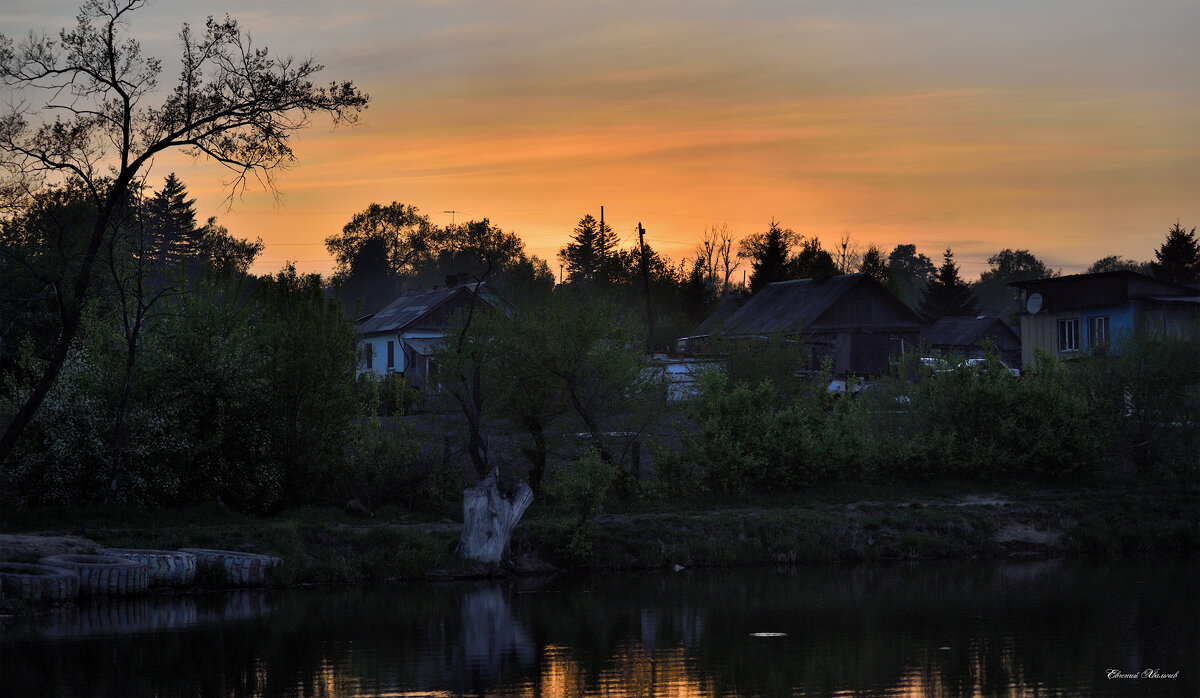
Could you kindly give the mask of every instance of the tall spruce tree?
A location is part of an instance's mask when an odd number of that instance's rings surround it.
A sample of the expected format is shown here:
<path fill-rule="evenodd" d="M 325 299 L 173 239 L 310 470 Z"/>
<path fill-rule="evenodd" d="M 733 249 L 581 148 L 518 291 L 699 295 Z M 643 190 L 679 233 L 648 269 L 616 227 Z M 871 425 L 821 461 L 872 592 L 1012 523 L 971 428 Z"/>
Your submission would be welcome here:
<path fill-rule="evenodd" d="M 172 171 L 166 178 L 162 188 L 145 201 L 142 212 L 144 228 L 151 252 L 155 258 L 165 261 L 176 262 L 196 253 L 201 233 L 196 224 L 195 199 L 190 199 L 185 186 Z"/>
<path fill-rule="evenodd" d="M 1155 276 L 1163 280 L 1175 283 L 1192 283 L 1200 281 L 1200 244 L 1197 240 L 1195 226 L 1191 231 L 1187 231 L 1177 221 L 1169 231 L 1163 244 L 1155 253 L 1157 262 L 1152 265 Z"/>
<path fill-rule="evenodd" d="M 773 220 L 767 231 L 749 236 L 741 242 L 738 256 L 750 260 L 752 270 L 749 281 L 751 293 L 755 293 L 771 283 L 792 278 L 790 261 L 791 249 L 795 245 L 797 236 L 792 230 L 781 227 L 779 223 Z"/>
<path fill-rule="evenodd" d="M 959 275 L 958 268 L 953 259 L 952 252 L 948 247 L 944 254 L 944 262 L 933 277 L 929 280 L 918 310 L 927 320 L 932 321 L 945 316 L 955 316 L 976 315 L 979 310 L 979 304 L 971 288 Z"/>
<path fill-rule="evenodd" d="M 567 279 L 572 283 L 582 283 L 593 282 L 606 283 L 611 280 L 612 264 L 618 249 L 618 238 L 607 223 L 602 224 L 588 213 L 579 222 L 572 235 L 572 241 L 559 252 L 559 259 L 566 265 Z"/>

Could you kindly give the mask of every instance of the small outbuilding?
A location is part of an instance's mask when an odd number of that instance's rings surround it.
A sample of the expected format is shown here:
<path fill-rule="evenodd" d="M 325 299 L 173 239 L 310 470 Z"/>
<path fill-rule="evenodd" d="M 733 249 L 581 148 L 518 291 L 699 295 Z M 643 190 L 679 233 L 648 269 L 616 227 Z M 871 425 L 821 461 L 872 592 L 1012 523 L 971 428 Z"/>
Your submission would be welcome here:
<path fill-rule="evenodd" d="M 984 344 L 989 342 L 994 345 L 1004 363 L 1011 367 L 1021 366 L 1021 340 L 1016 331 L 999 317 L 981 315 L 977 316 L 948 316 L 940 318 L 922 333 L 921 343 L 928 346 L 935 354 L 948 357 L 953 355 L 964 359 L 985 358 Z"/>

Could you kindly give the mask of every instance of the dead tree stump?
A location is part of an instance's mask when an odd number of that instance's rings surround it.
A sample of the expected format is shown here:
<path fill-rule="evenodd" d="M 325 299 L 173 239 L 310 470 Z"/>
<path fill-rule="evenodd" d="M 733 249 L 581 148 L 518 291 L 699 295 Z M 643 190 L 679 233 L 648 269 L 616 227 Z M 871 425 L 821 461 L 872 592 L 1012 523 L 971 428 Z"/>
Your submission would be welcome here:
<path fill-rule="evenodd" d="M 461 558 L 493 565 L 499 564 L 507 548 L 512 530 L 533 500 L 532 489 L 523 481 L 519 482 L 513 492 L 503 494 L 498 487 L 498 473 L 494 468 L 485 479 L 477 485 L 463 492 L 463 508 L 464 522 L 457 553 Z"/>

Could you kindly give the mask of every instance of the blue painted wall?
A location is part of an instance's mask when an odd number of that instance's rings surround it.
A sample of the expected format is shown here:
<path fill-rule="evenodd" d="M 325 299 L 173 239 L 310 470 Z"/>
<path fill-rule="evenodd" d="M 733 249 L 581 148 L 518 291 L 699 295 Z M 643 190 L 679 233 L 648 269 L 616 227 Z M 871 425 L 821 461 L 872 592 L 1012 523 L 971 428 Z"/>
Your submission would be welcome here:
<path fill-rule="evenodd" d="M 1082 337 L 1081 347 L 1085 352 L 1092 348 L 1091 338 L 1088 329 L 1090 318 L 1109 316 L 1109 333 L 1110 341 L 1116 341 L 1131 334 L 1135 326 L 1135 308 L 1133 302 L 1121 305 L 1104 308 L 1094 308 L 1081 311 L 1081 329 Z M 1114 345 L 1113 349 L 1120 349 Z"/>

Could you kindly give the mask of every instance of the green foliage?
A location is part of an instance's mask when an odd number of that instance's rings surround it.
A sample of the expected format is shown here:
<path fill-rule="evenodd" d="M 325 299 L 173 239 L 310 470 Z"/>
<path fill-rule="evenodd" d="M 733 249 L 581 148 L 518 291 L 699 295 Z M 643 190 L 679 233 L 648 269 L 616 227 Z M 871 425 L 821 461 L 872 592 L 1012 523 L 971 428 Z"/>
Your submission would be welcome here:
<path fill-rule="evenodd" d="M 604 503 L 618 475 L 618 468 L 610 463 L 606 463 L 595 449 L 587 448 L 579 458 L 558 468 L 545 490 L 548 500 L 561 505 L 574 517 L 577 527 L 581 527 L 601 512 Z"/>
<path fill-rule="evenodd" d="M 701 396 L 689 408 L 694 431 L 684 437 L 684 453 L 697 466 L 708 489 L 740 493 L 804 487 L 823 480 L 862 477 L 870 468 L 872 449 L 865 437 L 866 414 L 860 402 L 828 392 L 829 377 L 826 372 L 805 381 L 791 398 L 783 399 L 770 379 L 757 383 L 733 382 L 714 372 L 701 378 Z"/>
<path fill-rule="evenodd" d="M 112 457 L 112 416 L 118 400 L 117 379 L 124 367 L 120 357 L 109 349 L 120 341 L 111 316 L 101 314 L 98 304 L 92 303 L 84 318 L 84 327 L 77 336 L 58 381 L 48 395 L 9 462 L 13 465 L 4 471 L 4 478 L 23 492 L 25 501 L 34 504 L 64 503 L 77 504 L 106 498 L 133 504 L 173 497 L 180 489 L 180 473 L 171 460 L 182 444 L 167 414 L 150 404 L 135 404 L 126 415 L 127 427 L 140 437 L 124 446 L 121 488 L 113 490 L 104 474 Z M 20 369 L 6 376 L 5 398 L 0 399 L 0 413 L 11 413 L 32 387 L 18 377 L 38 376 L 44 360 L 38 358 L 31 341 L 22 343 Z"/>
<path fill-rule="evenodd" d="M 615 306 L 593 296 L 562 289 L 540 302 L 516 307 L 511 315 L 496 313 L 477 313 L 462 340 L 447 341 L 438 357 L 446 393 L 460 406 L 478 404 L 481 415 L 497 421 L 486 424 L 480 418 L 479 427 L 511 425 L 509 433 L 520 436 L 523 454 L 529 458 L 529 482 L 535 493 L 546 468 L 549 444 L 584 431 L 606 461 L 615 458 L 601 436 L 612 431 L 637 432 L 643 428 L 651 380 L 642 373 L 641 344 Z M 463 412 L 469 430 L 472 418 Z"/>
<path fill-rule="evenodd" d="M 886 436 L 890 458 L 879 465 L 884 471 L 921 479 L 944 476 L 989 480 L 1035 476 L 1060 477 L 1096 467 L 1105 444 L 1085 395 L 1070 379 L 1064 368 L 1047 356 L 1018 380 L 999 361 L 994 351 L 989 352 L 988 361 L 980 365 L 960 364 L 948 370 L 934 371 L 925 369 L 904 406 L 897 429 Z"/>
<path fill-rule="evenodd" d="M 17 350 L 25 338 L 31 338 L 38 356 L 46 359 L 61 329 L 63 309 L 73 301 L 74 290 L 71 280 L 78 275 L 87 244 L 87 233 L 95 223 L 96 207 L 87 201 L 81 186 L 74 181 L 63 186 L 47 188 L 29 199 L 24 208 L 0 220 L 0 318 L 0 372 L 17 370 Z M 45 371 L 45 364 L 39 366 L 39 371 Z"/>
<path fill-rule="evenodd" d="M 550 502 L 560 504 L 572 520 L 564 551 L 571 560 L 585 561 L 592 553 L 594 532 L 589 524 L 590 520 L 599 514 L 619 474 L 618 467 L 605 461 L 594 448 L 587 448 L 578 459 L 559 468 L 551 482 L 544 490 Z"/>
<path fill-rule="evenodd" d="M 1200 392 L 1200 329 L 1194 326 L 1175 334 L 1165 334 L 1148 323 L 1133 331 L 1116 336 L 1109 345 L 1099 347 L 1093 355 L 1072 365 L 1073 378 L 1081 384 L 1100 423 L 1100 430 L 1111 437 L 1112 455 L 1122 462 L 1132 463 L 1141 475 L 1195 478 L 1200 472 Z"/>
<path fill-rule="evenodd" d="M 724 375 L 730 386 L 755 385 L 768 380 L 775 389 L 778 397 L 786 402 L 801 386 L 800 372 L 807 367 L 805 344 L 797 339 L 780 334 L 773 334 L 763 337 L 731 337 L 724 335 L 715 335 L 711 337 L 713 351 L 724 358 Z"/>
<path fill-rule="evenodd" d="M 771 380 L 744 381 L 715 372 L 701 378 L 700 396 L 690 404 L 679 462 L 668 462 L 670 472 L 684 472 L 693 465 L 703 485 L 712 491 L 740 493 L 793 490 L 825 481 L 900 477 L 921 480 L 942 477 L 989 481 L 1035 478 L 1058 478 L 1095 469 L 1102 462 L 1108 436 L 1086 391 L 1066 368 L 1047 358 L 1018 379 L 990 351 L 988 361 L 977 365 L 960 364 L 944 370 L 914 369 L 910 380 L 876 379 L 862 391 L 853 376 L 848 379 L 844 393 L 829 391 L 831 376 L 826 372 L 792 382 L 795 388 L 785 395 Z"/>
<path fill-rule="evenodd" d="M 345 494 L 395 496 L 409 476 L 408 433 L 370 431 L 359 417 L 374 416 L 379 401 L 377 392 L 354 388 L 355 329 L 343 318 L 339 304 L 325 296 L 319 277 L 287 269 L 250 287 L 249 279 L 235 273 L 193 281 L 191 292 L 166 299 L 160 319 L 143 330 L 139 340 L 140 368 L 132 377 L 119 453 L 113 454 L 113 419 L 126 366 L 122 355 L 111 348 L 124 345 L 115 304 L 92 303 L 59 380 L 28 429 L 3 476 L 31 504 L 115 501 L 144 506 L 218 501 L 243 510 L 261 512 L 304 501 L 325 501 Z M 11 413 L 29 390 L 29 376 L 40 375 L 40 359 L 29 342 L 20 363 L 24 368 L 7 373 L 3 412 Z M 120 462 L 120 472 L 112 478 L 110 465 Z"/>
<path fill-rule="evenodd" d="M 371 372 L 363 374 L 370 379 L 377 380 L 379 401 L 378 410 L 380 416 L 399 416 L 405 414 L 413 405 L 419 396 L 418 391 L 410 385 L 406 377 L 402 374 L 390 373 L 379 379 L 375 378 L 378 374 Z"/>

